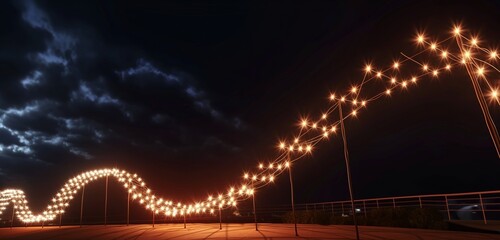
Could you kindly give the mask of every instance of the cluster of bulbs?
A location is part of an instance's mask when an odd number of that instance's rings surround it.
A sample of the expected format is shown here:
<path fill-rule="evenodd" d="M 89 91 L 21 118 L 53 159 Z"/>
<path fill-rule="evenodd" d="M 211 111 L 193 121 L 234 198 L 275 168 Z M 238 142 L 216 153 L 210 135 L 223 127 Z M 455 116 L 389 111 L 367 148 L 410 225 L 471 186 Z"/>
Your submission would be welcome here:
<path fill-rule="evenodd" d="M 86 172 L 72 178 L 61 188 L 43 213 L 35 215 L 30 211 L 24 193 L 20 190 L 8 189 L 0 192 L 0 215 L 9 203 L 13 204 L 16 215 L 20 220 L 27 223 L 53 220 L 58 215 L 64 213 L 70 202 L 82 187 L 95 180 L 105 177 L 114 177 L 121 183 L 133 200 L 144 206 L 148 210 L 156 214 L 162 213 L 168 216 L 184 216 L 188 214 L 214 213 L 215 209 L 223 209 L 237 206 L 237 202 L 245 200 L 254 195 L 256 190 L 274 182 L 278 176 L 290 167 L 292 163 L 311 153 L 314 148 L 320 141 L 325 140 L 337 132 L 341 119 L 333 116 L 341 103 L 352 107 L 349 113 L 343 116 L 343 120 L 357 115 L 367 104 L 384 96 L 390 96 L 396 88 L 407 89 L 411 84 L 415 85 L 420 78 L 427 76 L 438 77 L 441 72 L 448 71 L 458 65 L 472 64 L 476 69 L 475 74 L 484 81 L 490 90 L 489 98 L 499 104 L 499 89 L 489 81 L 486 75 L 490 70 L 500 74 L 500 70 L 493 65 L 499 58 L 496 50 L 490 50 L 479 46 L 477 37 L 467 38 L 461 34 L 461 30 L 458 26 L 454 28 L 452 36 L 440 42 L 429 42 L 423 34 L 418 34 L 416 40 L 417 44 L 425 47 L 422 51 L 412 56 L 402 55 L 406 58 L 401 61 L 395 61 L 388 69 L 376 71 L 369 63 L 364 69 L 365 74 L 360 85 L 352 86 L 346 93 L 338 95 L 332 94 L 328 97 L 332 104 L 316 121 L 306 119 L 302 119 L 299 124 L 299 134 L 290 141 L 282 141 L 278 143 L 279 155 L 274 160 L 266 164 L 260 162 L 255 173 L 244 172 L 243 177 L 243 182 L 228 189 L 227 193 L 210 196 L 205 200 L 189 204 L 178 203 L 155 196 L 140 177 L 122 170 L 114 169 L 103 169 Z M 432 67 L 428 64 L 417 61 L 416 56 L 428 51 L 437 54 L 444 63 L 442 67 Z M 421 72 L 412 76 L 403 78 L 398 76 L 400 69 L 405 62 L 413 62 L 421 67 Z M 384 87 L 377 93 L 368 98 L 360 98 L 360 92 L 369 82 L 382 83 Z M 460 53 L 455 53 L 440 46 L 445 42 L 453 39 L 466 42 L 459 47 Z M 478 58 L 481 52 L 488 55 L 488 60 L 483 60 Z"/>

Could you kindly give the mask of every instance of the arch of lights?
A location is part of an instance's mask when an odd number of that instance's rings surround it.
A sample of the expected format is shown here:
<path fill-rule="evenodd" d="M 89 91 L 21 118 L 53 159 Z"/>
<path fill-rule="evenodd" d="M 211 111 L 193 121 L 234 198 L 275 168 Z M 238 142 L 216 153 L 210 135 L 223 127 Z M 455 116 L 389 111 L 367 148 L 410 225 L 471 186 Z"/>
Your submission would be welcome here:
<path fill-rule="evenodd" d="M 418 33 L 415 40 L 421 51 L 410 56 L 402 53 L 403 59 L 393 62 L 392 66 L 384 69 L 378 69 L 368 63 L 364 68 L 364 75 L 361 82 L 342 93 L 333 93 L 328 97 L 331 102 L 330 106 L 315 119 L 300 119 L 298 134 L 289 140 L 278 142 L 279 153 L 275 159 L 267 163 L 259 163 L 255 172 L 245 172 L 242 177 L 243 181 L 228 188 L 227 193 L 210 196 L 203 200 L 189 204 L 177 202 L 154 195 L 143 179 L 136 174 L 118 169 L 100 169 L 82 173 L 68 180 L 56 194 L 42 213 L 34 213 L 30 210 L 24 191 L 16 189 L 7 189 L 0 192 L 0 215 L 5 211 L 8 205 L 12 203 L 17 217 L 21 221 L 27 223 L 51 221 L 64 212 L 79 191 L 87 184 L 104 177 L 114 177 L 121 183 L 132 199 L 154 214 L 164 214 L 168 216 L 182 216 L 188 214 L 213 214 L 215 210 L 235 207 L 238 201 L 242 201 L 251 197 L 257 189 L 262 188 L 271 183 L 292 164 L 310 154 L 317 144 L 324 140 L 330 139 L 337 131 L 340 120 L 335 114 L 339 104 L 351 107 L 350 112 L 344 115 L 342 119 L 354 118 L 372 102 L 383 97 L 390 97 L 397 89 L 404 90 L 413 87 L 424 77 L 436 78 L 457 68 L 462 67 L 466 69 L 473 83 L 476 96 L 480 102 L 488 99 L 490 104 L 496 106 L 500 105 L 500 93 L 498 80 L 493 83 L 488 75 L 500 73 L 499 67 L 495 66 L 500 57 L 496 50 L 479 46 L 481 41 L 475 36 L 466 37 L 460 26 L 455 25 L 448 38 L 438 41 L 429 40 L 423 33 Z M 498 153 L 498 132 L 486 106 L 483 112 L 486 121 L 492 121 L 488 128 Z M 405 76 L 403 69 L 406 63 L 416 65 L 420 69 Z M 370 83 L 369 94 L 361 94 L 368 84 Z M 419 60 L 426 53 L 429 59 Z"/>

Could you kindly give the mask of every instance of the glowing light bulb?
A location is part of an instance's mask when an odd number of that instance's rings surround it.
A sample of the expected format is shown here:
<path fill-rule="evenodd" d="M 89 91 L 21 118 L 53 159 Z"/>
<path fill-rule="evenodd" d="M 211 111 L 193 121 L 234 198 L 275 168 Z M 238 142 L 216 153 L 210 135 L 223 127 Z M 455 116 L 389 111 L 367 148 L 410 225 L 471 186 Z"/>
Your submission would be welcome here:
<path fill-rule="evenodd" d="M 448 54 L 447 51 L 443 51 L 441 55 L 443 57 L 441 58 L 446 58 Z"/>
<path fill-rule="evenodd" d="M 412 77 L 411 81 L 415 83 L 416 83 L 417 79 L 416 77 Z"/>
<path fill-rule="evenodd" d="M 446 67 L 447 70 L 450 70 L 451 69 L 451 65 L 449 64 L 447 64 Z"/>
<path fill-rule="evenodd" d="M 492 89 L 490 95 L 492 98 L 497 99 L 498 99 L 499 95 L 499 93 L 497 89 Z"/>
<path fill-rule="evenodd" d="M 249 178 L 249 174 L 247 173 L 244 174 L 244 179 L 248 179 Z"/>
<path fill-rule="evenodd" d="M 432 43 L 430 47 L 431 47 L 432 50 L 436 50 L 437 46 L 437 44 L 436 43 Z"/>
<path fill-rule="evenodd" d="M 466 59 L 470 58 L 471 54 L 469 50 L 468 50 L 466 51 L 465 51 L 463 55 L 465 59 L 466 57 Z"/>
<path fill-rule="evenodd" d="M 351 90 L 352 93 L 356 93 L 357 91 L 357 87 L 352 87 Z"/>
<path fill-rule="evenodd" d="M 483 76 L 484 74 L 484 70 L 485 72 L 484 67 L 480 67 L 477 69 L 477 73 L 479 76 Z"/>
<path fill-rule="evenodd" d="M 261 162 L 258 167 L 259 169 L 263 169 L 263 164 Z"/>
<path fill-rule="evenodd" d="M 285 143 L 281 142 L 279 145 L 280 149 L 284 149 L 285 147 Z"/>
<path fill-rule="evenodd" d="M 388 89 L 385 91 L 386 95 L 390 95 L 391 94 L 391 90 L 389 89 Z"/>
<path fill-rule="evenodd" d="M 460 26 L 455 26 L 454 31 L 455 36 L 458 36 L 460 34 L 461 30 Z"/>
<path fill-rule="evenodd" d="M 424 36 L 422 35 L 418 35 L 417 40 L 418 43 L 423 43 L 424 41 Z"/>
<path fill-rule="evenodd" d="M 392 77 L 394 78 L 391 78 L 391 83 L 394 84 L 397 82 L 396 78 Z"/>
<path fill-rule="evenodd" d="M 335 100 L 335 94 L 331 94 L 330 96 L 330 100 Z"/>
<path fill-rule="evenodd" d="M 477 46 L 478 41 L 477 38 L 472 38 L 471 40 L 471 44 L 475 46 Z"/>
<path fill-rule="evenodd" d="M 365 70 L 366 72 L 370 72 L 371 70 L 371 66 L 370 65 L 366 65 Z"/>
<path fill-rule="evenodd" d="M 382 72 L 377 72 L 376 76 L 379 78 L 383 77 L 382 76 Z"/>
<path fill-rule="evenodd" d="M 307 125 L 307 120 L 303 120 L 301 123 L 302 128 L 303 127 L 306 127 Z"/>
<path fill-rule="evenodd" d="M 433 71 L 433 76 L 437 76 L 438 75 L 438 71 L 436 70 Z"/>
<path fill-rule="evenodd" d="M 393 67 L 394 69 L 398 69 L 400 65 L 398 62 L 395 62 L 393 65 Z"/>
<path fill-rule="evenodd" d="M 496 51 L 492 51 L 490 54 L 490 59 L 496 59 L 497 57 L 497 52 Z"/>
<path fill-rule="evenodd" d="M 422 68 L 423 68 L 424 71 L 427 71 L 428 69 L 428 65 L 424 64 Z"/>
<path fill-rule="evenodd" d="M 322 114 L 322 119 L 326 119 L 327 117 L 327 115 L 326 114 Z"/>

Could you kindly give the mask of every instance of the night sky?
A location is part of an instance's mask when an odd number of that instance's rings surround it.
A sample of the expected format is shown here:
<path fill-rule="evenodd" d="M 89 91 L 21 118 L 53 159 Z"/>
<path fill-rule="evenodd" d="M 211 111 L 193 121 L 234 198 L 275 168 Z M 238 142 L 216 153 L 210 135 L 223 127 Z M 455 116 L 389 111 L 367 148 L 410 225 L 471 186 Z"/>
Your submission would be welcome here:
<path fill-rule="evenodd" d="M 254 169 L 259 162 L 266 162 L 277 156 L 277 142 L 296 135 L 301 116 L 318 117 L 329 105 L 329 92 L 341 92 L 362 79 L 364 65 L 368 62 L 380 68 L 388 66 L 403 53 L 418 52 L 413 40 L 418 29 L 445 39 L 455 23 L 460 22 L 480 38 L 484 46 L 500 46 L 500 2 L 471 1 L 467 4 L 437 3 L 418 1 L 381 1 L 377 3 L 322 1 L 283 2 L 265 1 L 1 1 L 0 13 L 0 188 L 14 187 L 24 189 L 34 210 L 41 209 L 68 178 L 83 171 L 105 167 L 116 167 L 139 173 L 158 195 L 184 201 L 204 199 L 209 193 L 225 191 L 229 185 L 240 181 L 243 172 Z M 500 164 L 486 127 L 466 71 L 458 69 L 437 79 L 423 79 L 419 85 L 372 103 L 354 119 L 346 122 L 355 197 L 360 198 L 435 193 L 462 192 L 500 189 Z M 338 136 L 318 145 L 311 156 L 294 165 L 296 199 L 298 203 L 347 199 L 348 193 L 342 145 Z M 274 184 L 258 193 L 260 204 L 287 204 L 289 199 L 288 177 L 282 174 Z M 500 120 L 500 107 L 492 103 L 491 110 L 494 120 Z M 498 85 L 498 75 L 491 78 Z"/>

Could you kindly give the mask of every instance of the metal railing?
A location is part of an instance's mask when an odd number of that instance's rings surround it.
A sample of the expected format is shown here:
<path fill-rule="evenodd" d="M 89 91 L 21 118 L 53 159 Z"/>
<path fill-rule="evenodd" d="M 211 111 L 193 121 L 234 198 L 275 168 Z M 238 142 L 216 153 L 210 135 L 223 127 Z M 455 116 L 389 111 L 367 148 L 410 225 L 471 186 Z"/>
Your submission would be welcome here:
<path fill-rule="evenodd" d="M 367 214 L 371 209 L 390 208 L 403 208 L 407 207 L 420 208 L 434 208 L 439 210 L 448 221 L 463 220 L 482 220 L 486 225 L 489 220 L 500 220 L 500 190 L 492 191 L 470 192 L 461 193 L 435 194 L 406 196 L 360 199 L 355 200 L 355 210 L 358 214 L 361 213 Z M 339 201 L 312 203 L 296 204 L 296 210 L 309 211 L 320 211 L 329 212 L 334 215 L 352 215 L 352 209 L 349 200 L 344 201 Z"/>

